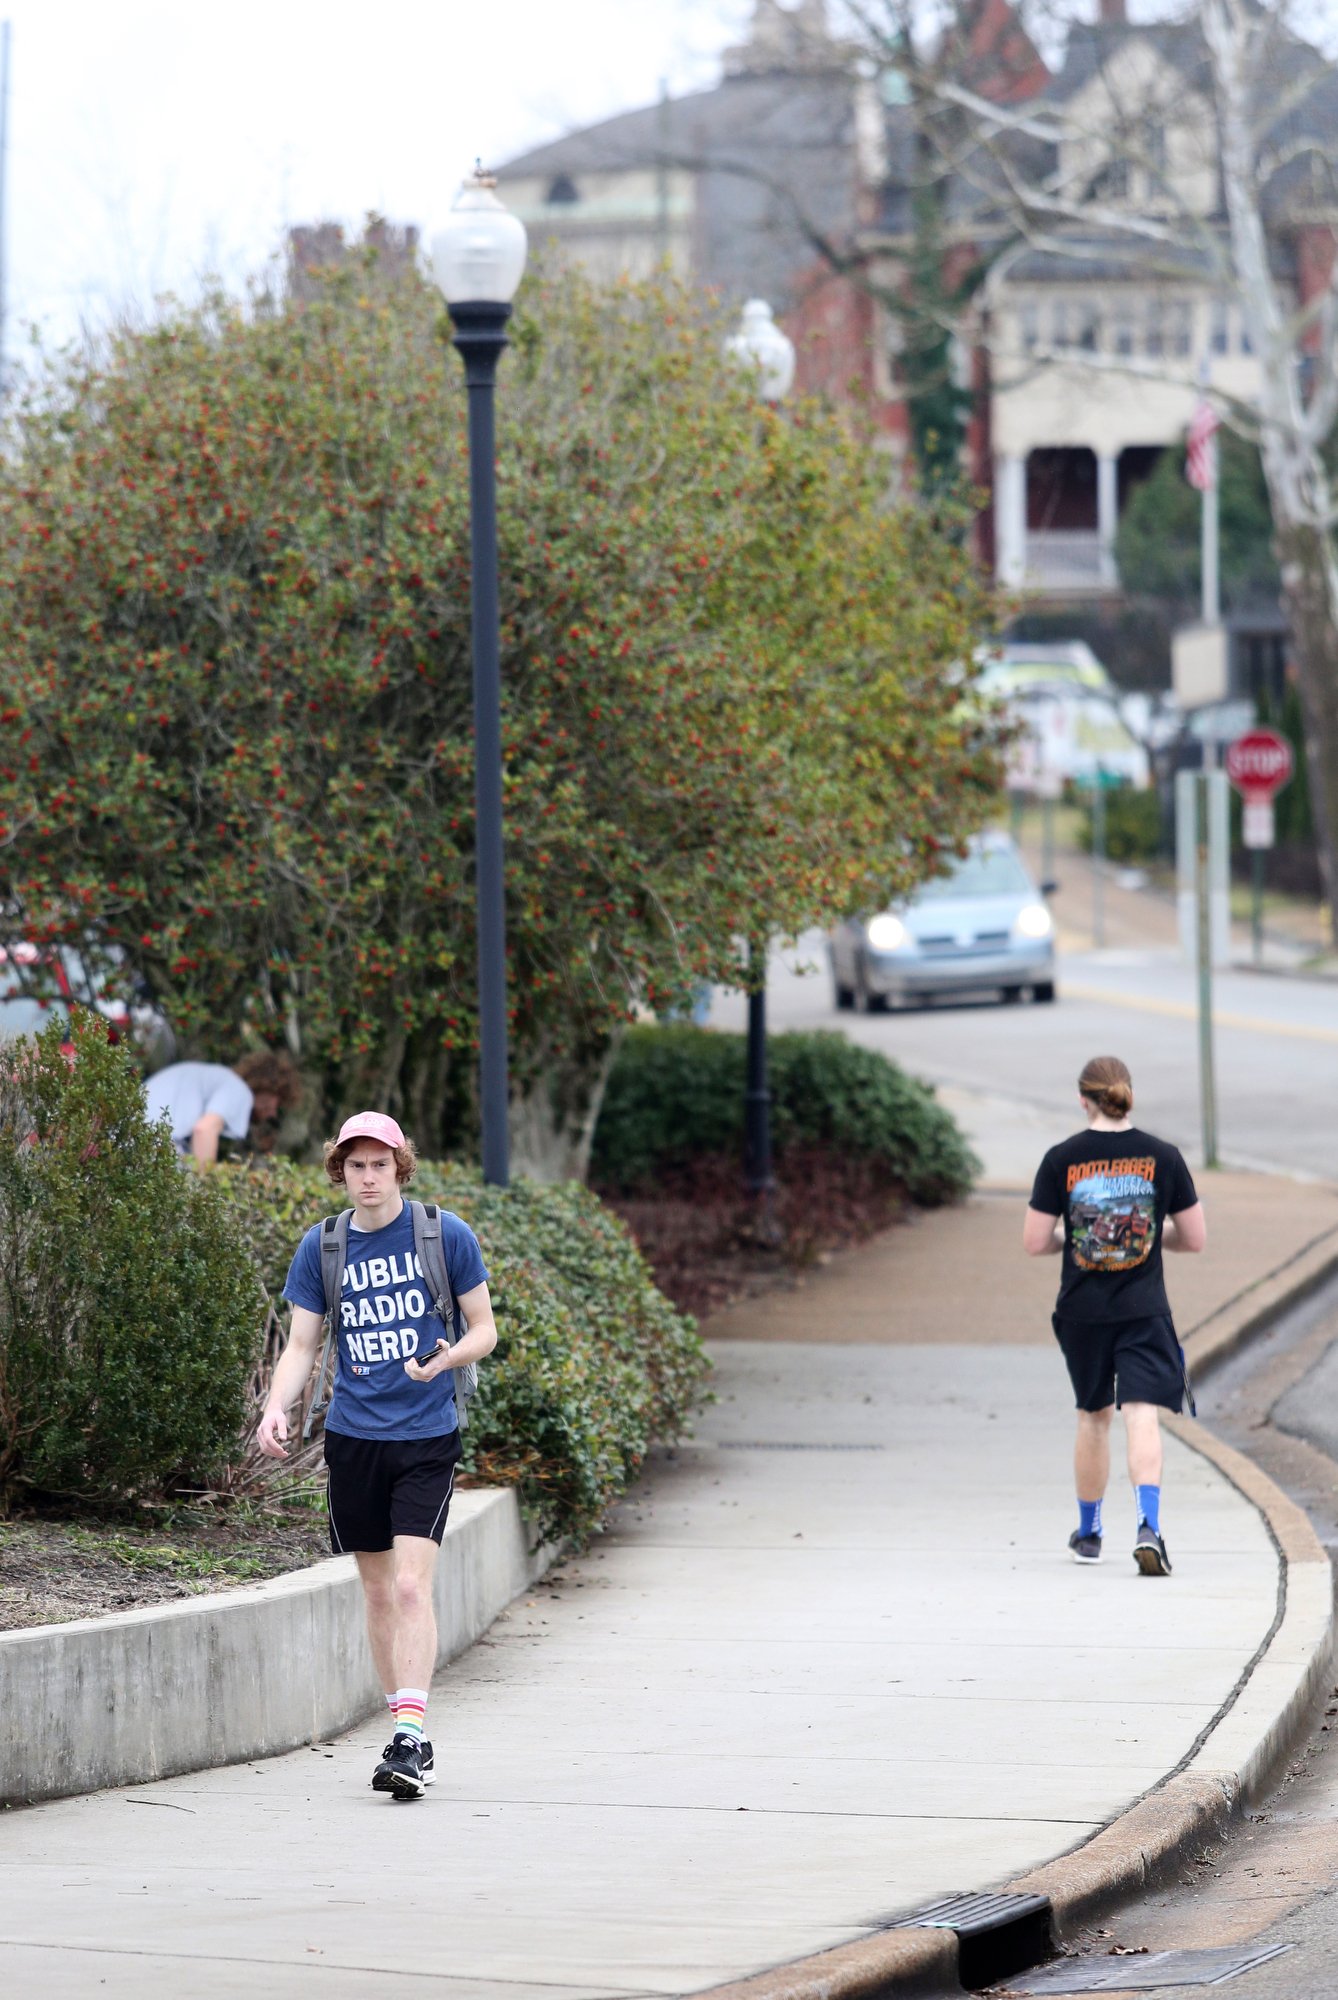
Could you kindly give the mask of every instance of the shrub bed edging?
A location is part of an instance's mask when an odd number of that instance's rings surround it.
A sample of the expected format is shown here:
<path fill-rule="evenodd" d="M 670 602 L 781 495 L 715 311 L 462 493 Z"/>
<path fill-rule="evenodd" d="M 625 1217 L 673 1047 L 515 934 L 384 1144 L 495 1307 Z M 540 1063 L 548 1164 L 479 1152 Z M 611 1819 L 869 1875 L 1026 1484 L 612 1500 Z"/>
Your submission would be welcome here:
<path fill-rule="evenodd" d="M 0 1755 L 0 1803 L 14 1805 L 123 1785 L 279 1754 L 345 1730 L 375 1711 L 383 1702 L 366 1639 L 361 1590 L 353 1557 L 339 1557 L 272 1579 L 222 1592 L 106 1617 L 0 1633 L 0 1714 L 31 1717 L 33 1727 L 8 1731 Z M 440 1666 L 469 1647 L 515 1596 L 542 1574 L 558 1552 L 551 1544 L 532 1545 L 513 1489 L 464 1489 L 455 1496 L 435 1577 Z"/>

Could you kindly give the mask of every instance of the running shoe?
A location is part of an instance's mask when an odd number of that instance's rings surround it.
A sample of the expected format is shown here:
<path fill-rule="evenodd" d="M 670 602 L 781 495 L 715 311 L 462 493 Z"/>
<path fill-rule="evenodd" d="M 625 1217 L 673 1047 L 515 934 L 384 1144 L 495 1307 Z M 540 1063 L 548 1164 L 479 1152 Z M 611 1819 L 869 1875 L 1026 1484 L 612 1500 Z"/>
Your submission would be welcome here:
<path fill-rule="evenodd" d="M 1172 1566 L 1164 1539 L 1144 1521 L 1139 1528 L 1132 1556 L 1143 1575 L 1171 1575 Z"/>
<path fill-rule="evenodd" d="M 1085 1535 L 1077 1528 L 1069 1538 L 1068 1546 L 1074 1561 L 1083 1564 L 1091 1564 L 1099 1562 L 1102 1557 L 1102 1537 L 1096 1533 Z"/>
<path fill-rule="evenodd" d="M 405 1733 L 397 1733 L 385 1750 L 371 1781 L 374 1790 L 390 1793 L 399 1800 L 421 1797 L 429 1780 L 423 1772 L 423 1751 L 425 1747 L 420 1741 Z"/>

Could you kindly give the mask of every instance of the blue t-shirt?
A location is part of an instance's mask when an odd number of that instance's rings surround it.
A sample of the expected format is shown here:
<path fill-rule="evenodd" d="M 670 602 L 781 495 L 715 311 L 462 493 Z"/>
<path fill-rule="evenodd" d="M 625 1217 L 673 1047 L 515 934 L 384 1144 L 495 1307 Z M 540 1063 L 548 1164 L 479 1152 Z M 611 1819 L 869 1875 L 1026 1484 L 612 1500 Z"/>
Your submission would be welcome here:
<path fill-rule="evenodd" d="M 359 1438 L 408 1440 L 443 1436 L 457 1429 L 453 1371 L 447 1369 L 426 1384 L 405 1374 L 403 1362 L 416 1355 L 425 1358 L 444 1335 L 414 1250 L 412 1215 L 406 1201 L 395 1221 L 374 1232 L 361 1232 L 351 1225 L 344 1277 L 335 1384 L 325 1429 Z M 443 1210 L 441 1216 L 446 1268 L 456 1298 L 487 1281 L 487 1272 L 475 1234 L 460 1218 Z M 320 1261 L 320 1223 L 307 1231 L 290 1265 L 282 1296 L 291 1303 L 324 1315 L 325 1303 Z"/>

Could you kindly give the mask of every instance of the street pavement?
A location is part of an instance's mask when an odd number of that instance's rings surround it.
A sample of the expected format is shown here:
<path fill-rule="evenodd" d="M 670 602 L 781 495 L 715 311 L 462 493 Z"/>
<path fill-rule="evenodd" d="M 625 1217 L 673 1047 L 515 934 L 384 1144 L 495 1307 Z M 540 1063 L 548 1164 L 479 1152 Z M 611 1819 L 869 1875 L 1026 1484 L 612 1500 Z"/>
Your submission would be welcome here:
<path fill-rule="evenodd" d="M 0 1977 L 62 1995 L 365 1993 L 374 1974 L 408 1997 L 682 1994 L 854 1938 L 938 1895 L 1002 1882 L 1079 1842 L 1178 1764 L 1232 1692 L 1270 1626 L 1277 1603 L 1277 1557 L 1257 1514 L 1204 1459 L 1168 1440 L 1166 1530 L 1177 1568 L 1169 1581 L 1140 1578 L 1130 1558 L 1132 1507 L 1121 1474 L 1112 1480 L 1106 1563 L 1090 1570 L 1069 1563 L 1071 1398 L 1048 1328 L 1048 1284 L 1017 1247 L 1020 1199 L 993 1194 L 895 1230 L 870 1251 L 834 1260 L 799 1291 L 737 1308 L 710 1327 L 718 1397 L 684 1447 L 661 1453 L 590 1551 L 519 1602 L 435 1685 L 429 1717 L 441 1781 L 421 1805 L 395 1806 L 366 1786 L 386 1728 L 378 1719 L 336 1743 L 265 1762 L 47 1805 L 0 1819 Z M 1295 1218 L 1284 1182 L 1259 1181 L 1260 1229 L 1234 1233 L 1277 1259 L 1328 1211 Z M 1198 1301 L 1209 1310 L 1237 1292 L 1245 1269 L 1232 1246 Z"/>
<path fill-rule="evenodd" d="M 1042 1134 L 1076 1119 L 1076 1080 L 1083 1063 L 1095 1054 L 1118 1054 L 1134 1077 L 1137 1119 L 1182 1148 L 1192 1164 L 1202 1159 L 1197 984 L 1178 946 L 1174 907 L 1160 896 L 1105 883 L 1106 947 L 1093 950 L 1089 931 L 1091 868 L 1083 857 L 1065 855 L 1060 866 L 1067 887 L 1054 899 L 1059 963 L 1057 1003 L 1002 1006 L 989 999 L 855 1017 L 835 1010 L 823 934 L 807 934 L 795 949 L 773 951 L 768 974 L 769 1030 L 837 1028 L 934 1083 L 974 1138 L 977 1118 L 990 1135 L 992 1177 L 1005 1185 L 1029 1184 Z M 1338 1180 L 1338 1137 L 1333 1108 L 1338 1092 L 1338 981 L 1235 968 L 1213 976 L 1219 1155 L 1229 1165 L 1325 1181 Z M 739 993 L 716 991 L 711 1008 L 712 1027 L 743 1031 L 747 1004 Z M 1001 1136 L 1010 1112 L 1013 1144 Z"/>

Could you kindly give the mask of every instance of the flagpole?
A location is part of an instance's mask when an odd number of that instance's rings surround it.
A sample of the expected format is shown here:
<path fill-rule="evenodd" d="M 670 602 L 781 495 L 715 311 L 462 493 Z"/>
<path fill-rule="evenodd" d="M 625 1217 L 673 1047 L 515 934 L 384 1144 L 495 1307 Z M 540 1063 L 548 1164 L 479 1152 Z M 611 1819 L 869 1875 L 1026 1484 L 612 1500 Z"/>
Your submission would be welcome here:
<path fill-rule="evenodd" d="M 1201 490 L 1201 565 L 1202 621 L 1205 626 L 1214 627 L 1220 623 L 1219 463 L 1216 424 L 1210 419 L 1200 446 L 1204 456 L 1204 476 L 1200 482 Z M 1210 378 L 1210 363 L 1205 355 L 1199 365 L 1200 405 L 1194 421 L 1197 427 L 1200 412 L 1208 416 L 1207 394 Z"/>
<path fill-rule="evenodd" d="M 1220 623 L 1218 441 L 1215 434 L 1207 440 L 1205 448 L 1208 460 L 1208 476 L 1202 492 L 1201 531 L 1202 621 L 1206 626 L 1215 627 Z"/>

